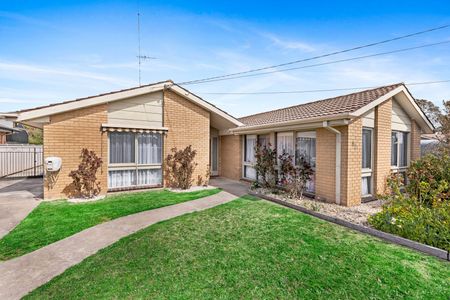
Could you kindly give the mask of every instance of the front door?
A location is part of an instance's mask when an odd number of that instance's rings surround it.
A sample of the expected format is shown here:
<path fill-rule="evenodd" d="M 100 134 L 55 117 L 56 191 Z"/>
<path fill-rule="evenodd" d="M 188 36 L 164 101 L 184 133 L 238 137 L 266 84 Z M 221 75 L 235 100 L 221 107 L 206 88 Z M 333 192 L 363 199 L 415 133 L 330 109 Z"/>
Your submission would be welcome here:
<path fill-rule="evenodd" d="M 215 136 L 211 137 L 211 145 L 210 149 L 211 149 L 210 157 L 211 175 L 213 176 L 217 176 L 218 174 L 218 158 L 219 153 L 218 148 L 218 137 L 213 137 Z"/>

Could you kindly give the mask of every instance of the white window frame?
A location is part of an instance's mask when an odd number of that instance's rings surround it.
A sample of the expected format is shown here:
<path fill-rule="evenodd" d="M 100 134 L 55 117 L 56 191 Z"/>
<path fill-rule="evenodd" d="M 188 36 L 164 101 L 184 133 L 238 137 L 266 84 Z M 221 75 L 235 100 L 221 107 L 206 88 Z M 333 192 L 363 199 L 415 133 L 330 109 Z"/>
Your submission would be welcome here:
<path fill-rule="evenodd" d="M 369 168 L 362 168 L 362 165 L 361 168 L 361 185 L 362 183 L 362 178 L 366 177 L 370 177 L 370 183 L 369 181 L 370 189 L 370 190 L 368 194 L 362 194 L 362 190 L 361 192 L 361 196 L 362 198 L 369 197 L 373 196 L 373 191 L 374 187 L 373 183 L 374 183 L 373 173 L 374 159 L 374 129 L 369 127 L 363 127 L 361 132 L 362 134 L 363 130 L 367 130 L 371 132 L 370 139 L 371 137 L 371 144 L 370 151 L 371 151 L 370 155 L 371 155 L 370 159 L 371 163 L 371 167 Z M 361 149 L 361 159 L 362 157 L 362 153 L 363 149 Z M 362 135 L 361 138 L 362 140 Z"/>
<path fill-rule="evenodd" d="M 279 156 L 283 154 L 283 153 L 279 151 L 281 150 L 278 143 L 279 143 L 279 138 L 282 137 L 286 137 L 290 138 L 292 147 L 290 155 L 292 155 L 295 164 L 295 149 L 294 132 L 292 131 L 288 132 L 277 132 L 276 135 L 276 141 L 277 159 L 278 165 L 279 163 L 278 155 Z"/>
<path fill-rule="evenodd" d="M 138 170 L 155 169 L 161 169 L 161 178 L 162 176 L 161 184 L 154 186 L 162 186 L 164 177 L 162 166 L 163 159 L 164 153 L 164 134 L 159 133 L 161 136 L 161 163 L 157 164 L 139 164 L 138 161 L 138 137 L 137 137 L 139 133 L 133 132 L 129 132 L 134 135 L 134 147 L 135 163 L 110 163 L 110 134 L 115 132 L 107 132 L 107 142 L 108 170 L 108 189 L 111 190 L 129 189 L 136 188 L 145 187 L 149 185 L 137 185 L 139 173 Z M 121 170 L 134 170 L 136 173 L 136 184 L 126 187 L 109 187 L 109 171 L 119 171 Z"/>
<path fill-rule="evenodd" d="M 255 139 L 255 146 L 258 141 L 258 136 L 256 135 L 243 135 L 242 140 L 243 138 L 242 157 L 243 157 L 242 162 L 242 175 L 241 173 L 242 178 L 249 180 L 256 180 L 256 178 L 250 178 L 245 176 L 245 171 L 246 167 L 251 167 L 252 169 L 255 161 L 255 159 L 248 161 L 246 159 L 246 153 L 247 139 Z"/>
<path fill-rule="evenodd" d="M 317 155 L 317 136 L 316 131 L 299 131 L 301 132 L 296 132 L 295 136 L 294 145 L 294 163 L 297 164 L 297 138 L 308 138 L 315 139 L 316 146 L 315 151 L 316 149 L 316 154 L 315 160 L 316 158 L 315 166 L 312 166 L 313 173 L 312 178 L 313 176 L 313 181 L 314 191 L 308 191 L 306 192 L 315 195 L 316 189 L 315 191 L 316 181 L 316 175 Z"/>
<path fill-rule="evenodd" d="M 394 165 L 391 164 L 391 171 L 394 173 L 400 173 L 406 171 L 410 165 L 410 157 L 411 143 L 410 139 L 411 135 L 409 131 L 393 130 L 391 130 L 391 136 L 393 132 L 398 133 L 406 134 L 406 146 L 407 147 L 406 152 L 407 155 L 406 160 L 406 166 L 400 166 L 400 145 L 401 144 L 397 143 L 397 163 L 398 164 Z M 393 146 L 391 143 L 391 158 L 392 156 L 392 152 Z"/>

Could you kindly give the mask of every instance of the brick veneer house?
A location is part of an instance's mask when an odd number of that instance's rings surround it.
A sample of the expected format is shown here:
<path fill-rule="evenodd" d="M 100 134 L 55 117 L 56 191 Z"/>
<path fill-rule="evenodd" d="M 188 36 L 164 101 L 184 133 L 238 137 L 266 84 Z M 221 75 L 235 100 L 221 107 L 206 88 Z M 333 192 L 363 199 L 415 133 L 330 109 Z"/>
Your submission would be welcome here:
<path fill-rule="evenodd" d="M 170 81 L 166 81 L 139 87 L 18 112 L 18 121 L 44 129 L 44 157 L 56 156 L 62 158 L 62 168 L 57 172 L 47 172 L 43 197 L 50 199 L 67 197 L 71 194 L 69 172 L 77 168 L 81 149 L 87 148 L 96 152 L 105 162 L 98 175 L 103 193 L 116 190 L 164 186 L 162 160 L 173 147 L 180 149 L 190 145 L 197 151 L 195 177 L 204 176 L 209 170 L 213 176 L 218 175 L 237 180 L 243 179 L 255 180 L 253 149 L 256 143 L 273 145 L 280 152 L 285 151 L 297 157 L 304 155 L 313 165 L 315 173 L 308 185 L 308 192 L 318 199 L 348 206 L 357 205 L 364 199 L 373 197 L 384 190 L 386 176 L 392 172 L 403 172 L 410 162 L 420 156 L 420 133 L 432 133 L 432 126 L 402 83 L 258 114 L 236 119 L 216 107 Z"/>
<path fill-rule="evenodd" d="M 195 182 L 200 175 L 204 180 L 210 165 L 212 175 L 219 175 L 218 149 L 219 145 L 219 132 L 242 125 L 239 121 L 212 105 L 170 81 L 165 81 L 144 86 L 61 103 L 19 112 L 18 121 L 43 128 L 44 157 L 58 157 L 62 159 L 61 169 L 57 172 L 46 172 L 44 183 L 44 198 L 49 199 L 64 198 L 72 194 L 71 185 L 72 179 L 67 175 L 73 170 L 77 169 L 82 147 L 92 150 L 103 159 L 104 164 L 97 176 L 101 184 L 101 193 L 118 190 L 157 187 L 164 186 L 163 165 L 164 158 L 174 147 L 182 149 L 189 145 L 198 152 L 194 162 L 198 164 L 193 175 Z"/>

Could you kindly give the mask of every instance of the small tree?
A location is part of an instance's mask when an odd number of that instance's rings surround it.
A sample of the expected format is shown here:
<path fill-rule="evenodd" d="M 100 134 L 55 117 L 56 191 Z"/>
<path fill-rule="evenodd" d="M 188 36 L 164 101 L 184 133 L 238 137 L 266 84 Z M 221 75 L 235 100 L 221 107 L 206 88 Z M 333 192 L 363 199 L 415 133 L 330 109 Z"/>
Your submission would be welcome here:
<path fill-rule="evenodd" d="M 254 166 L 257 175 L 257 179 L 261 181 L 262 186 L 266 188 L 271 188 L 275 187 L 276 183 L 276 172 L 275 168 L 276 164 L 276 149 L 271 148 L 270 144 L 266 146 L 266 145 L 263 146 L 258 143 L 255 147 L 255 156 L 256 162 Z"/>
<path fill-rule="evenodd" d="M 85 148 L 83 148 L 81 152 L 81 162 L 78 167 L 78 169 L 70 172 L 69 175 L 73 180 L 73 185 L 76 195 L 80 197 L 87 198 L 91 198 L 96 196 L 101 192 L 100 184 L 96 176 L 97 170 L 101 167 L 103 163 L 101 158 L 96 155 L 96 153 Z"/>
<path fill-rule="evenodd" d="M 172 153 L 167 155 L 165 162 L 165 171 L 166 181 L 169 187 L 174 188 L 185 189 L 189 189 L 191 186 L 193 181 L 192 177 L 194 170 L 197 165 L 194 161 L 196 154 L 196 150 L 192 150 L 192 146 L 190 145 L 182 150 L 177 150 L 177 148 L 172 148 L 171 151 Z"/>

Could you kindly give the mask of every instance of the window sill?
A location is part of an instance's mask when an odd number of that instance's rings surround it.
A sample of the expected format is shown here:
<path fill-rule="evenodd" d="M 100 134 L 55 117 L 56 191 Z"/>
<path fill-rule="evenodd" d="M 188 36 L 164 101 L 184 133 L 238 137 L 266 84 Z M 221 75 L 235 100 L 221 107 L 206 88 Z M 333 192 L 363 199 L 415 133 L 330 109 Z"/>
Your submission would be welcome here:
<path fill-rule="evenodd" d="M 148 189 L 161 188 L 164 186 L 161 184 L 158 184 L 154 185 L 144 185 L 136 186 L 124 187 L 112 188 L 108 188 L 107 192 L 113 192 L 128 191 L 139 190 Z"/>

